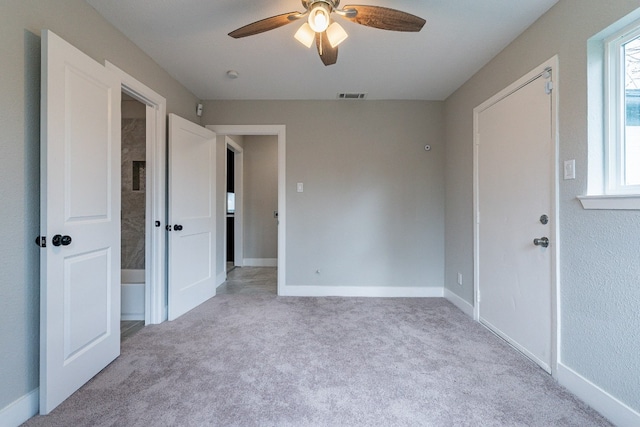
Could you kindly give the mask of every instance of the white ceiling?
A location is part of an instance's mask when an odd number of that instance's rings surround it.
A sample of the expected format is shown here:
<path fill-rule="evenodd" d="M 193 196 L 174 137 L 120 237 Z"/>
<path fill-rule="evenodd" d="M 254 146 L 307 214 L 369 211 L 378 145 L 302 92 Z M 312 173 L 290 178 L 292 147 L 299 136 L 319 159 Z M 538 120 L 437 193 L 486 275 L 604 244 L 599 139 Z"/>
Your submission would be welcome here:
<path fill-rule="evenodd" d="M 222 100 L 243 99 L 335 99 L 338 92 L 367 92 L 369 99 L 442 100 L 447 97 L 559 0 L 370 0 L 342 1 L 341 7 L 351 4 L 385 6 L 411 13 L 426 19 L 427 23 L 420 33 L 404 33 L 372 29 L 336 17 L 349 34 L 349 38 L 340 46 L 337 64 L 325 68 L 314 47 L 307 49 L 292 37 L 300 24 L 294 23 L 271 31 L 241 39 L 233 39 L 227 35 L 230 31 L 260 19 L 288 12 L 304 10 L 299 0 L 87 0 L 96 10 L 200 99 Z M 240 78 L 233 80 L 225 75 L 228 70 L 237 70 Z"/>

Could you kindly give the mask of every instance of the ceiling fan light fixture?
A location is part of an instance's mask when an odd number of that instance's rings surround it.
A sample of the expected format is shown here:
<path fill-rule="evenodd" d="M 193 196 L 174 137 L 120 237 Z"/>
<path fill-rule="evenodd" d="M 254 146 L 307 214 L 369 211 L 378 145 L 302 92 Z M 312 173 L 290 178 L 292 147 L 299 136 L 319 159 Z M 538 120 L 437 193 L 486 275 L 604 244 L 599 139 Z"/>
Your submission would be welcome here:
<path fill-rule="evenodd" d="M 294 36 L 296 40 L 297 40 L 309 49 L 315 40 L 316 34 L 312 29 L 308 23 L 304 23 L 297 31 Z"/>
<path fill-rule="evenodd" d="M 344 41 L 348 36 L 348 35 L 342 26 L 340 26 L 337 22 L 333 22 L 326 30 L 326 34 L 330 44 L 334 48 Z"/>
<path fill-rule="evenodd" d="M 308 22 L 312 30 L 317 33 L 321 33 L 325 31 L 329 25 L 330 21 L 330 15 L 331 11 L 329 5 L 322 1 L 320 1 L 313 5 L 313 7 L 309 13 Z"/>

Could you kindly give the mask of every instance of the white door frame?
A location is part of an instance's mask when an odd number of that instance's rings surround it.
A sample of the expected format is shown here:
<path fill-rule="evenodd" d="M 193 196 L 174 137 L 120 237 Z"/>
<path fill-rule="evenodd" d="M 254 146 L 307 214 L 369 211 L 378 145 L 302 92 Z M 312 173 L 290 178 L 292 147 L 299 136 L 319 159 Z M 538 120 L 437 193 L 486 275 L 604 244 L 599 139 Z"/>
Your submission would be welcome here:
<path fill-rule="evenodd" d="M 147 106 L 146 123 L 146 170 L 147 180 L 145 224 L 145 324 L 157 324 L 167 320 L 166 269 L 167 264 L 165 223 L 166 207 L 166 99 L 110 62 L 105 60 L 105 67 L 115 72 L 120 78 L 122 82 L 122 91 Z M 155 225 L 155 221 L 160 221 L 160 226 Z"/>
<path fill-rule="evenodd" d="M 554 147 L 552 147 L 551 166 L 551 209 L 554 221 L 551 221 L 550 240 L 554 243 L 550 245 L 551 267 L 551 372 L 553 376 L 557 377 L 557 363 L 559 359 L 560 339 L 558 332 L 560 326 L 559 283 L 559 276 L 558 255 L 560 250 L 559 231 L 558 188 L 558 155 L 559 139 L 557 127 L 559 75 L 558 55 L 556 55 L 481 104 L 473 110 L 473 135 L 474 141 L 473 168 L 474 256 L 474 320 L 479 321 L 480 317 L 479 300 L 480 302 L 479 283 L 479 223 L 480 219 L 479 204 L 479 131 L 478 120 L 480 113 L 521 88 L 542 74 L 549 71 L 552 73 L 553 88 L 551 92 L 551 123 Z"/>
<path fill-rule="evenodd" d="M 204 127 L 212 130 L 220 135 L 276 135 L 278 139 L 278 235 L 277 282 L 277 291 L 278 295 L 283 295 L 286 284 L 286 125 L 208 125 Z"/>
<path fill-rule="evenodd" d="M 227 148 L 234 152 L 234 184 L 235 202 L 234 225 L 234 266 L 240 267 L 244 266 L 243 259 L 243 173 L 244 159 L 243 148 L 228 136 L 225 136 L 225 158 L 226 160 Z M 225 223 L 224 232 L 224 258 L 226 266 L 227 250 L 226 242 L 227 240 L 227 229 Z M 226 167 L 227 163 L 225 159 L 225 180 L 227 176 Z M 226 202 L 223 214 L 226 219 Z"/>

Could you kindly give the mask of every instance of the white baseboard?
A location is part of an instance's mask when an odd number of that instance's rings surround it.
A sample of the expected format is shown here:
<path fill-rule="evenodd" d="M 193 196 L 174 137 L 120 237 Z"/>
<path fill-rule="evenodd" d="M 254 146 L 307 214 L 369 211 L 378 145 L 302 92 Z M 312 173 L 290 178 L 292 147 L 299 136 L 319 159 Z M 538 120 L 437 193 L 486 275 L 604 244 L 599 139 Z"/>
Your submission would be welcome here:
<path fill-rule="evenodd" d="M 640 426 L 640 413 L 631 408 L 619 400 L 573 370 L 559 362 L 557 372 L 557 376 L 558 382 L 617 426 L 622 427 Z"/>
<path fill-rule="evenodd" d="M 120 319 L 122 321 L 134 321 L 145 320 L 145 316 L 144 313 L 128 313 L 126 314 L 122 313 Z"/>
<path fill-rule="evenodd" d="M 446 288 L 444 290 L 444 298 L 446 299 L 470 317 L 473 318 L 474 314 L 474 307 L 465 300 L 453 292 Z"/>
<path fill-rule="evenodd" d="M 39 411 L 39 388 L 37 388 L 16 400 L 4 408 L 0 409 L 0 426 L 5 426 L 9 427 L 18 426 L 25 422 L 30 418 L 36 415 Z"/>
<path fill-rule="evenodd" d="M 415 297 L 443 297 L 443 287 L 397 287 L 347 286 L 283 286 L 280 295 L 285 296 L 320 297 L 334 296 L 349 297 Z"/>
<path fill-rule="evenodd" d="M 243 258 L 243 266 L 248 267 L 277 267 L 277 258 Z"/>

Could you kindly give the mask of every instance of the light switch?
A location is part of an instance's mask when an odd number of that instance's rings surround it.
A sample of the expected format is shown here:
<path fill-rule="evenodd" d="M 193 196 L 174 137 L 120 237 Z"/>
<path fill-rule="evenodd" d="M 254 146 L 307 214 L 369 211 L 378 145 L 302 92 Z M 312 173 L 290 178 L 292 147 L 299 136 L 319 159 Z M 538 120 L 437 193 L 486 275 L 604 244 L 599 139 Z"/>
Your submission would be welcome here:
<path fill-rule="evenodd" d="M 576 178 L 575 169 L 575 161 L 573 158 L 572 160 L 568 160 L 564 161 L 564 179 L 567 180 L 574 179 Z"/>
<path fill-rule="evenodd" d="M 298 182 L 300 183 L 297 183 L 297 192 L 302 193 L 304 190 L 304 186 L 302 182 Z"/>

